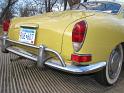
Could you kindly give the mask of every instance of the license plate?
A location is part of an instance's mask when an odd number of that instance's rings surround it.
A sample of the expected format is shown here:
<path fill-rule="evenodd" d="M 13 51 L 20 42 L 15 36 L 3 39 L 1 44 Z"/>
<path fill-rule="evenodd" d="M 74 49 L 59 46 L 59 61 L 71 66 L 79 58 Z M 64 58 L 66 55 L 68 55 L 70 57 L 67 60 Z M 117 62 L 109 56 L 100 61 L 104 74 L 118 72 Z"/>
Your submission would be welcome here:
<path fill-rule="evenodd" d="M 25 28 L 21 28 L 19 37 L 19 41 L 25 43 L 34 44 L 35 40 L 36 33 L 36 29 Z"/>

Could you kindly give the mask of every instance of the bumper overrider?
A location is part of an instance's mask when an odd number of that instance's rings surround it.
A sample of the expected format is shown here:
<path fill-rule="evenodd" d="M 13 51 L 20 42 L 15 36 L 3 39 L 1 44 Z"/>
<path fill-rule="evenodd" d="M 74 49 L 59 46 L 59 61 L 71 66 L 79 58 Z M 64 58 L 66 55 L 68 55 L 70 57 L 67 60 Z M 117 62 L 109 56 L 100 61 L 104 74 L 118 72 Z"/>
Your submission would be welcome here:
<path fill-rule="evenodd" d="M 15 54 L 23 57 L 34 61 L 38 63 L 36 64 L 41 67 L 45 65 L 58 70 L 64 71 L 69 73 L 78 74 L 87 74 L 91 73 L 96 72 L 102 69 L 106 66 L 106 62 L 99 62 L 94 64 L 83 66 L 77 66 L 72 64 L 68 65 L 65 62 L 61 56 L 58 52 L 52 49 L 50 49 L 46 47 L 43 45 L 39 46 L 39 47 L 23 43 L 10 40 L 7 36 L 8 35 L 3 35 L 2 37 L 1 35 L 2 47 L 1 45 L 2 50 L 1 48 L 2 51 L 6 50 Z M 38 49 L 38 51 L 37 55 L 35 55 L 31 53 L 27 52 L 22 49 L 18 47 L 15 47 L 14 44 L 18 44 L 29 47 L 33 48 Z M 46 52 L 51 52 L 56 55 L 56 57 L 61 61 L 57 62 L 55 60 L 51 61 L 53 60 L 48 61 L 50 60 L 44 61 L 46 60 L 44 56 Z"/>

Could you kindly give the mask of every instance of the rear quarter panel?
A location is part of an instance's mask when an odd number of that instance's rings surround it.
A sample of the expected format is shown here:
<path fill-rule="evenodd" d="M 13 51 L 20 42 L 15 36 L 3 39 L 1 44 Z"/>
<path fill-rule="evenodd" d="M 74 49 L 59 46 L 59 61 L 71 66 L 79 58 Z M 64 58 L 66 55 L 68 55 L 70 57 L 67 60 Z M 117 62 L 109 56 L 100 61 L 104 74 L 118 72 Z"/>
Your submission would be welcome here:
<path fill-rule="evenodd" d="M 116 15 L 112 15 L 103 13 L 96 13 L 96 15 L 92 16 L 79 20 L 78 21 L 84 20 L 86 21 L 88 25 L 87 34 L 84 42 L 83 45 L 82 49 L 78 52 L 74 52 L 72 45 L 72 41 L 71 37 L 72 35 L 72 31 L 74 26 L 77 21 L 72 24 L 67 28 L 65 33 L 64 34 L 63 40 L 63 44 L 62 51 L 63 49 L 62 55 L 67 59 L 65 60 L 71 61 L 71 55 L 72 53 L 87 54 L 91 54 L 92 56 L 92 61 L 87 63 L 81 63 L 84 64 L 94 63 L 104 61 L 108 62 L 109 56 L 112 50 L 113 49 L 119 44 L 123 42 L 124 42 L 124 19 L 120 18 Z"/>

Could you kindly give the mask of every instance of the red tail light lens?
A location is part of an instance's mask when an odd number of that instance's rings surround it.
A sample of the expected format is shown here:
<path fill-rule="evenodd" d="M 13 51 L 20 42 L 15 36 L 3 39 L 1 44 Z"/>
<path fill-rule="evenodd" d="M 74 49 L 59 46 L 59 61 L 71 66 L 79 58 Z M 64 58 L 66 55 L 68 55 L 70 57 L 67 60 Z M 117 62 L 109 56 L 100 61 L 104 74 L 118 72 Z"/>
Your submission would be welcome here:
<path fill-rule="evenodd" d="M 80 63 L 83 62 L 90 62 L 92 59 L 91 55 L 84 55 L 72 54 L 71 56 L 71 60 L 74 62 Z"/>
<path fill-rule="evenodd" d="M 7 20 L 3 21 L 2 27 L 3 25 L 3 30 L 4 32 L 8 32 L 10 24 L 10 20 Z"/>
<path fill-rule="evenodd" d="M 80 50 L 85 39 L 87 29 L 87 25 L 85 21 L 81 21 L 77 23 L 76 23 L 73 29 L 72 36 L 72 41 L 73 47 L 75 51 L 79 51 Z"/>
<path fill-rule="evenodd" d="M 72 42 L 76 42 L 80 43 L 85 39 L 86 29 L 86 22 L 84 21 L 80 21 L 82 22 L 78 22 L 77 25 L 76 23 L 73 29 L 72 36 Z"/>

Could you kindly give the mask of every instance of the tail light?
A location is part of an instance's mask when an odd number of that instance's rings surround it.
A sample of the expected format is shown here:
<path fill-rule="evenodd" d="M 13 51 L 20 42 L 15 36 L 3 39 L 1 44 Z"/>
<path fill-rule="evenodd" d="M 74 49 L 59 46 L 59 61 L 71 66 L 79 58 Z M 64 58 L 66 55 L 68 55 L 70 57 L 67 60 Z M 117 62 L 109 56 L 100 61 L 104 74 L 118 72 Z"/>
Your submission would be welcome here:
<path fill-rule="evenodd" d="M 10 20 L 5 20 L 4 22 L 3 20 L 2 28 L 3 26 L 3 31 L 6 32 L 8 32 L 10 24 Z"/>
<path fill-rule="evenodd" d="M 80 50 L 82 47 L 82 45 L 85 39 L 87 29 L 87 25 L 85 21 L 81 21 L 77 23 L 76 23 L 73 29 L 72 36 L 72 41 L 73 47 L 76 52 Z"/>
<path fill-rule="evenodd" d="M 91 55 L 87 55 L 83 54 L 84 55 L 78 54 L 72 54 L 71 56 L 71 60 L 74 62 L 80 63 L 83 62 L 90 62 L 92 60 L 92 56 Z"/>

